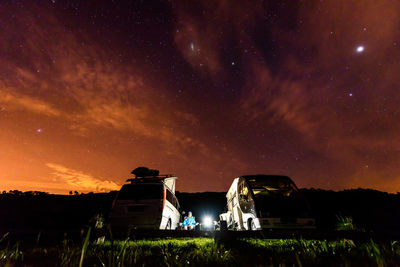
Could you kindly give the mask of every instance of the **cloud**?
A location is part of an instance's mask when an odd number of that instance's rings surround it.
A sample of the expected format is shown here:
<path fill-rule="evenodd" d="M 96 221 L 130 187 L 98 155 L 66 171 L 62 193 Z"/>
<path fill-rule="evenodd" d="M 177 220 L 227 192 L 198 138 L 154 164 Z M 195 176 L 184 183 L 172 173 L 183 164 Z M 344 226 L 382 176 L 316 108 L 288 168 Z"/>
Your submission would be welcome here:
<path fill-rule="evenodd" d="M 293 2 L 287 5 L 277 4 L 273 1 L 259 2 L 222 1 L 176 2 L 174 6 L 178 18 L 175 42 L 185 59 L 195 70 L 221 79 L 232 76 L 227 55 L 235 55 L 238 62 L 235 83 L 229 86 L 238 89 L 237 78 L 241 83 L 239 100 L 233 105 L 239 105 L 238 120 L 257 132 L 272 132 L 277 129 L 285 138 L 296 140 L 295 145 L 301 147 L 309 153 L 318 155 L 318 160 L 328 160 L 341 171 L 330 171 L 329 177 L 338 177 L 337 184 L 347 184 L 346 178 L 355 176 L 358 167 L 397 154 L 400 149 L 400 142 L 397 137 L 400 133 L 400 125 L 396 123 L 399 113 L 398 104 L 400 100 L 398 72 L 400 65 L 398 45 L 398 28 L 400 24 L 400 3 L 391 1 L 366 1 L 328 0 L 313 2 Z M 400 170 L 387 167 L 394 162 L 392 158 L 382 167 L 377 169 L 375 175 L 366 175 L 363 185 L 385 183 L 381 177 L 396 180 L 395 175 Z M 304 152 L 295 147 L 289 147 L 286 152 L 300 154 Z M 292 142 L 273 137 L 281 147 Z M 365 46 L 364 53 L 359 54 L 354 51 L 359 44 Z M 189 47 L 191 41 L 198 50 Z"/>
<path fill-rule="evenodd" d="M 116 172 L 116 177 L 121 177 L 121 170 L 132 168 L 131 164 L 157 165 L 155 167 L 186 176 L 181 185 L 188 190 L 201 187 L 203 191 L 208 187 L 203 181 L 203 177 L 218 177 L 217 187 L 222 185 L 223 175 L 214 173 L 217 168 L 219 173 L 231 171 L 232 167 L 244 169 L 245 163 L 221 140 L 216 146 L 208 136 L 214 129 L 206 130 L 200 118 L 190 105 L 197 100 L 189 99 L 177 100 L 175 88 L 161 79 L 151 79 L 147 72 L 140 58 L 119 60 L 121 55 L 91 39 L 83 32 L 74 31 L 63 25 L 63 21 L 48 10 L 36 7 L 29 13 L 19 10 L 17 19 L 10 17 L 10 26 L 0 31 L 0 48 L 7 49 L 8 53 L 0 55 L 1 91 L 8 98 L 7 111 L 18 110 L 21 128 L 46 128 L 41 135 L 35 131 L 34 137 L 28 136 L 23 141 L 37 143 L 41 153 L 33 148 L 32 157 L 44 157 L 48 167 L 53 170 L 52 177 L 58 178 L 55 184 L 66 183 L 75 190 L 96 191 L 114 188 L 114 184 L 109 184 L 105 179 L 89 175 L 64 166 L 97 167 L 109 175 Z M 78 149 L 82 153 L 88 153 L 88 158 L 82 159 L 77 154 Z M 37 117 L 32 119 L 33 112 L 50 118 Z M 65 152 L 58 149 L 65 146 Z M 23 122 L 25 118 L 30 121 Z"/>
<path fill-rule="evenodd" d="M 229 47 L 234 46 L 241 59 L 244 84 L 240 101 L 241 106 L 250 121 L 262 118 L 269 123 L 283 122 L 308 137 L 320 138 L 325 132 L 327 123 L 342 135 L 343 117 L 339 112 L 346 113 L 353 101 L 347 97 L 349 93 L 357 91 L 358 105 L 364 117 L 377 116 L 376 111 L 383 110 L 382 101 L 373 101 L 377 96 L 375 91 L 380 90 L 390 97 L 399 98 L 393 83 L 399 85 L 398 79 L 394 78 L 393 70 L 400 68 L 400 62 L 389 59 L 400 54 L 392 45 L 396 41 L 397 31 L 400 18 L 400 4 L 390 1 L 361 3 L 357 1 L 332 1 L 296 4 L 290 5 L 291 13 L 285 8 L 270 2 L 263 4 L 226 1 L 216 1 L 196 2 L 195 10 L 192 3 L 177 2 L 174 6 L 178 19 L 176 37 L 178 47 L 189 63 L 198 66 L 198 60 L 210 61 L 210 72 L 224 72 L 225 67 L 213 67 L 226 65 L 223 58 Z M 205 43 L 205 56 L 194 57 L 187 44 L 197 39 Z M 361 56 L 355 53 L 355 47 L 361 43 L 369 47 L 371 53 Z M 362 127 L 366 120 L 353 119 L 346 114 L 356 127 Z M 261 27 L 265 36 L 257 36 L 260 23 L 271 24 L 266 28 Z M 375 62 L 385 62 L 386 68 L 380 70 Z M 369 75 L 378 71 L 386 75 Z M 274 61 L 275 55 L 279 55 L 279 62 Z M 279 17 L 280 12 L 286 12 L 286 16 Z M 380 20 L 385 16 L 388 20 Z"/>
<path fill-rule="evenodd" d="M 222 0 L 213 0 L 211 1 L 177 1 L 172 4 L 177 17 L 176 29 L 174 35 L 174 40 L 176 45 L 186 60 L 193 68 L 202 73 L 214 76 L 218 74 L 225 74 L 224 59 L 223 54 L 227 53 L 232 45 L 236 46 L 239 44 L 230 42 L 231 38 L 235 42 L 239 41 L 241 47 L 242 37 L 246 38 L 244 33 L 249 25 L 252 25 L 262 14 L 262 6 L 260 2 L 250 1 L 246 1 L 234 2 Z"/>
<path fill-rule="evenodd" d="M 15 110 L 32 112 L 43 115 L 54 117 L 60 116 L 60 111 L 52 107 L 50 104 L 40 100 L 33 97 L 10 93 L 0 88 L 0 105 L 2 106 L 2 110 Z"/>
<path fill-rule="evenodd" d="M 75 190 L 91 192 L 107 192 L 111 190 L 118 190 L 122 186 L 112 181 L 94 177 L 89 174 L 86 174 L 80 171 L 79 171 L 65 167 L 65 166 L 53 163 L 47 163 L 46 166 L 51 169 L 52 169 L 51 176 L 55 179 L 57 183 L 65 183 L 65 185 L 67 190 Z"/>
<path fill-rule="evenodd" d="M 379 164 L 369 183 L 382 176 L 394 178 L 400 169 L 389 167 L 398 164 L 396 158 L 400 149 L 400 124 L 396 123 L 399 113 L 398 105 L 400 101 L 398 71 L 400 67 L 398 44 L 399 3 L 391 1 L 361 1 L 330 0 L 306 2 L 298 1 L 282 4 L 275 1 L 243 1 L 212 0 L 208 1 L 172 1 L 174 30 L 168 22 L 160 39 L 173 41 L 173 46 L 132 44 L 127 52 L 125 43 L 135 31 L 137 40 L 159 38 L 146 30 L 131 31 L 123 27 L 114 35 L 102 28 L 98 36 L 89 20 L 77 26 L 71 22 L 71 16 L 55 10 L 64 6 L 39 7 L 29 3 L 25 11 L 11 5 L 5 5 L 2 19 L 8 23 L 0 24 L 0 82 L 0 118 L 3 127 L 13 133 L 16 143 L 21 143 L 26 151 L 46 162 L 56 162 L 79 169 L 101 165 L 108 177 L 131 164 L 139 162 L 163 165 L 166 169 L 177 170 L 187 176 L 187 188 L 206 188 L 205 177 L 216 178 L 219 191 L 230 182 L 230 178 L 241 174 L 261 171 L 302 175 L 299 180 L 319 180 L 333 186 L 346 184 L 357 172 L 359 167 L 384 158 L 388 162 Z M 80 162 L 77 150 L 88 155 L 88 164 Z M 355 52 L 355 48 L 362 43 L 366 50 L 361 54 Z M 52 152 L 63 145 L 67 151 Z M 45 128 L 40 134 L 32 129 Z M 32 150 L 25 148 L 34 143 Z"/>
<path fill-rule="evenodd" d="M 32 7 L 41 17 L 35 17 L 28 14 L 21 19 L 10 18 L 14 23 L 0 34 L 0 40 L 8 40 L 2 43 L 4 49 L 8 49 L 9 53 L 1 57 L 0 69 L 8 75 L 1 76 L 0 101 L 7 110 L 17 109 L 21 111 L 32 112 L 60 119 L 74 135 L 89 136 L 100 129 L 114 130 L 161 142 L 170 153 L 195 148 L 200 152 L 205 151 L 205 144 L 186 133 L 187 128 L 198 127 L 196 116 L 177 107 L 171 108 L 170 99 L 174 99 L 174 94 L 170 95 L 166 89 L 156 83 L 152 84 L 143 80 L 140 68 L 115 60 L 115 55 L 88 38 L 74 32 L 67 31 L 56 18 L 40 8 Z M 191 125 L 182 129 L 181 125 Z"/>

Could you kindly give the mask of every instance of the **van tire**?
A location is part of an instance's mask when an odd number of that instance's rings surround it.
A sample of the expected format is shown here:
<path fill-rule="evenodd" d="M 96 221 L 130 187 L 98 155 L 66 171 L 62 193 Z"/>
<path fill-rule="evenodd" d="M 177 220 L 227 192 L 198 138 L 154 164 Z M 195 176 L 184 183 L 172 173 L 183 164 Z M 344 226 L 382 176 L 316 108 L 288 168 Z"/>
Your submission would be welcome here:
<path fill-rule="evenodd" d="M 257 230 L 254 222 L 253 219 L 250 218 L 248 221 L 248 230 L 255 231 L 253 230 Z"/>
<path fill-rule="evenodd" d="M 228 230 L 227 221 L 220 221 L 220 230 L 223 231 L 227 231 Z"/>
<path fill-rule="evenodd" d="M 165 229 L 167 230 L 171 230 L 171 220 L 169 219 L 166 225 Z"/>

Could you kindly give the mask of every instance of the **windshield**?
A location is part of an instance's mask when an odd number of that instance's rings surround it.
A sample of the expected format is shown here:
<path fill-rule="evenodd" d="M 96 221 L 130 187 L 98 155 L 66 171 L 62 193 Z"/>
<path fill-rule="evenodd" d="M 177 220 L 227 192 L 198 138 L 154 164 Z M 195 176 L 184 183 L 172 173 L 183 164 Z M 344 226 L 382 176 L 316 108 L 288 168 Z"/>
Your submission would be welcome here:
<path fill-rule="evenodd" d="M 308 216 L 309 208 L 306 200 L 300 193 L 294 183 L 288 177 L 270 176 L 260 176 L 258 177 L 252 177 L 247 179 L 248 184 L 255 197 L 256 207 L 262 217 L 303 217 Z"/>
<path fill-rule="evenodd" d="M 253 193 L 256 198 L 267 196 L 275 196 L 279 195 L 288 197 L 291 196 L 295 196 L 298 194 L 298 190 L 292 181 L 285 177 L 280 179 L 276 177 L 259 177 L 253 178 L 248 179 L 248 183 Z"/>
<path fill-rule="evenodd" d="M 121 200 L 125 200 L 136 199 L 134 200 L 143 199 L 158 199 L 162 198 L 163 194 L 163 186 L 160 184 L 127 184 L 129 185 L 124 185 L 121 189 L 118 195 L 118 199 Z"/>

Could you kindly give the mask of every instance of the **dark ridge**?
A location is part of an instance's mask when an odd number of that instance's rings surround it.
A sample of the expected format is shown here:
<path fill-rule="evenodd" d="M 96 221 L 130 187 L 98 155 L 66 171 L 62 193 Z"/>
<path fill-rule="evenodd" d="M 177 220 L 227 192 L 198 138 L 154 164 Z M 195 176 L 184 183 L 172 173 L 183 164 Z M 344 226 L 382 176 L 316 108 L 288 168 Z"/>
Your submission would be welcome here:
<path fill-rule="evenodd" d="M 1 233 L 14 229 L 57 229 L 74 230 L 81 229 L 87 226 L 95 215 L 101 214 L 107 218 L 110 206 L 117 192 L 113 191 L 108 193 L 91 193 L 83 194 L 57 195 L 34 191 L 24 192 L 15 190 L 0 194 L 0 212 L 1 216 L 0 225 Z M 309 202 L 313 214 L 317 220 L 318 227 L 322 229 L 335 229 L 338 216 L 347 217 L 352 217 L 357 228 L 368 230 L 387 230 L 400 231 L 400 213 L 398 207 L 400 207 L 400 193 L 394 194 L 367 189 L 358 189 L 346 190 L 338 192 L 318 189 L 299 189 Z M 176 192 L 183 212 L 191 211 L 199 222 L 204 215 L 209 215 L 218 221 L 218 214 L 222 213 L 226 208 L 225 192 L 210 192 L 192 193 Z"/>

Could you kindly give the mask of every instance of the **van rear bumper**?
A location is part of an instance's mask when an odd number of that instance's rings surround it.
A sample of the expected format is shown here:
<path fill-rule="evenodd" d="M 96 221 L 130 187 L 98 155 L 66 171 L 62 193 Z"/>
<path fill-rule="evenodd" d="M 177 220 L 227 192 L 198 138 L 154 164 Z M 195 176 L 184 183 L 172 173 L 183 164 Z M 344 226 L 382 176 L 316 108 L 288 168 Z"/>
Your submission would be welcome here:
<path fill-rule="evenodd" d="M 139 229 L 160 229 L 161 219 L 152 220 L 143 218 L 133 217 L 128 217 L 123 216 L 119 217 L 111 217 L 110 220 L 110 224 L 112 229 L 125 229 L 127 230 L 132 229 L 130 230 Z"/>

